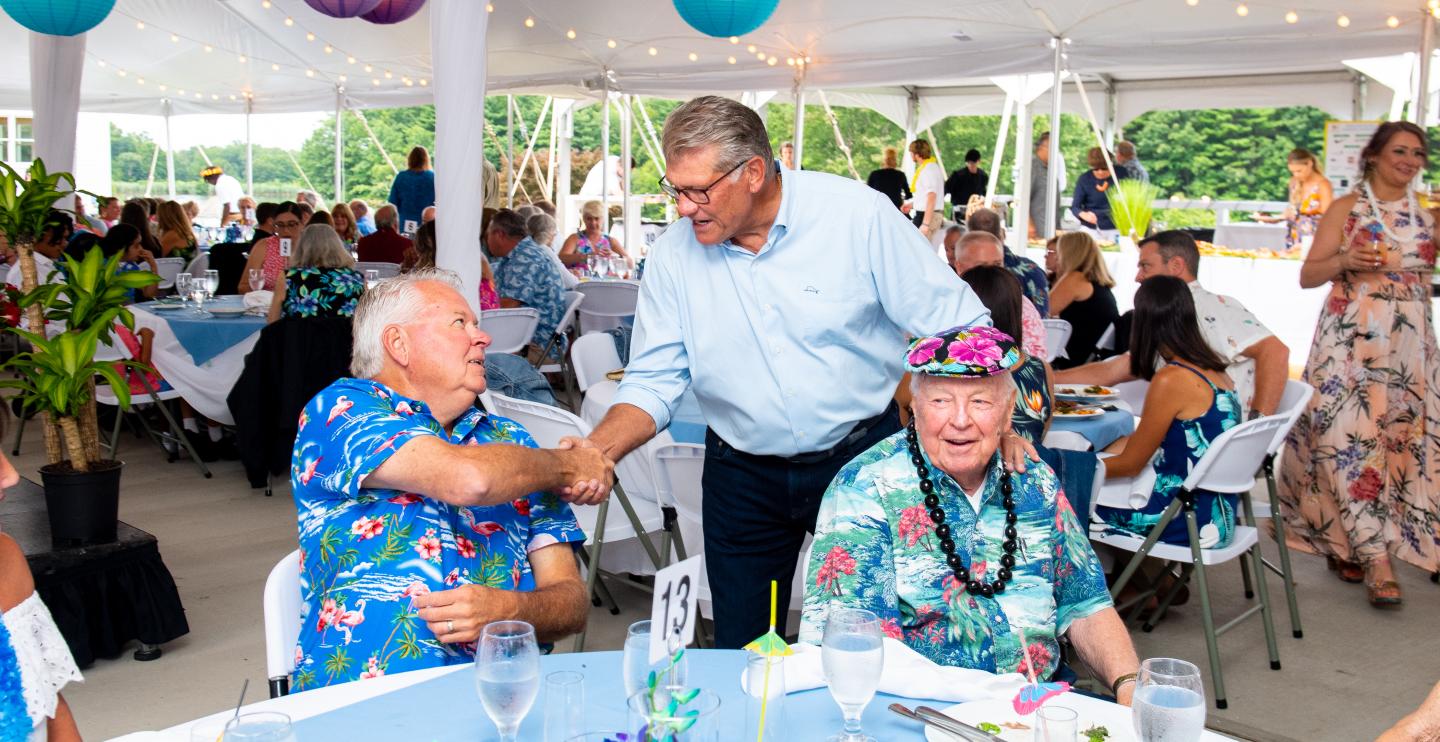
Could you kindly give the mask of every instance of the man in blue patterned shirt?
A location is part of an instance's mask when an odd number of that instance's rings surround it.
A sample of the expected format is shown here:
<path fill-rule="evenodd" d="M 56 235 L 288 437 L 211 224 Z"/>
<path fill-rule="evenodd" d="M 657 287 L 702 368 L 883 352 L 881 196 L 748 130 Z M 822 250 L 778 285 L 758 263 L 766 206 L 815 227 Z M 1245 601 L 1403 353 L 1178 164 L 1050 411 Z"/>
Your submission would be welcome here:
<path fill-rule="evenodd" d="M 354 316 L 353 378 L 340 379 L 314 397 L 301 413 L 292 466 L 292 485 L 299 516 L 301 621 L 292 686 L 296 691 L 427 667 L 470 662 L 482 627 L 495 620 L 518 619 L 534 624 L 539 641 L 552 641 L 584 627 L 588 603 L 572 550 L 585 539 L 566 501 L 590 505 L 608 493 L 614 477 L 611 466 L 596 450 L 538 450 L 523 427 L 475 408 L 476 395 L 485 389 L 484 348 L 489 342 L 450 273 L 420 270 L 367 290 Z"/>
<path fill-rule="evenodd" d="M 1004 249 L 1004 267 L 1017 277 L 1026 296 L 1044 318 L 1049 316 L 1049 284 L 1044 270 L 1033 261 L 1014 252 L 1005 243 L 1005 231 L 1001 214 L 991 209 L 976 209 L 967 220 L 967 230 L 971 232 L 987 232 L 999 239 Z"/>
<path fill-rule="evenodd" d="M 492 266 L 502 307 L 532 307 L 540 313 L 540 320 L 531 343 L 542 348 L 549 342 L 565 311 L 564 284 L 558 262 L 546 254 L 547 248 L 536 243 L 528 235 L 524 221 L 517 213 L 503 208 L 491 218 L 486 236 L 486 248 L 496 260 Z M 559 352 L 564 354 L 565 342 L 562 337 Z"/>

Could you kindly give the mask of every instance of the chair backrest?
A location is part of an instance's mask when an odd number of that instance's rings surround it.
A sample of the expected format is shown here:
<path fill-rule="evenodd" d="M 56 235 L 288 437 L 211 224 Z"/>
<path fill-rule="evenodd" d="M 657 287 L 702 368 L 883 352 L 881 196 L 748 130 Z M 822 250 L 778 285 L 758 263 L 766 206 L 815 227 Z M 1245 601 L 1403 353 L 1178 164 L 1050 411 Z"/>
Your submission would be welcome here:
<path fill-rule="evenodd" d="M 483 310 L 481 316 L 481 328 L 493 338 L 488 351 L 500 353 L 517 353 L 532 341 L 539 322 L 539 311 L 529 307 Z"/>
<path fill-rule="evenodd" d="M 593 331 L 602 331 L 618 327 L 620 318 L 635 315 L 640 284 L 636 281 L 603 280 L 583 282 L 575 288 L 586 296 L 578 311 L 580 331 L 584 334 Z"/>
<path fill-rule="evenodd" d="M 1046 330 L 1046 347 L 1048 356 L 1047 363 L 1058 357 L 1066 357 L 1065 349 L 1072 332 L 1072 328 L 1069 322 L 1065 320 L 1048 318 L 1043 320 Z"/>
<path fill-rule="evenodd" d="M 673 504 L 680 519 L 699 525 L 702 521 L 702 480 L 705 449 L 702 445 L 678 443 L 659 447 L 655 453 L 655 480 L 658 494 L 662 502 Z"/>
<path fill-rule="evenodd" d="M 266 649 L 267 677 L 272 679 L 289 675 L 295 668 L 295 649 L 301 626 L 300 552 L 296 550 L 288 554 L 277 563 L 267 577 L 263 594 L 263 615 Z"/>
<path fill-rule="evenodd" d="M 395 263 L 385 262 L 361 261 L 356 263 L 355 269 L 363 275 L 368 270 L 376 270 L 380 279 L 391 278 L 400 275 L 400 265 Z"/>
<path fill-rule="evenodd" d="M 1303 381 L 1293 380 L 1287 380 L 1282 396 L 1274 416 L 1284 418 L 1288 421 L 1283 427 L 1277 430 L 1276 436 L 1267 452 L 1271 455 L 1275 455 L 1284 444 L 1287 435 L 1300 416 L 1305 412 L 1314 393 L 1314 388 L 1309 384 Z"/>
<path fill-rule="evenodd" d="M 155 259 L 158 273 L 161 278 L 158 288 L 162 290 L 168 290 L 174 286 L 175 277 L 184 270 L 186 262 L 184 258 L 177 258 L 164 257 Z"/>
<path fill-rule="evenodd" d="M 1131 408 L 1132 412 L 1138 417 L 1143 410 L 1145 398 L 1148 392 L 1149 382 L 1144 380 L 1134 380 L 1120 383 L 1115 386 L 1118 398 Z"/>
<path fill-rule="evenodd" d="M 556 334 L 564 334 L 575 326 L 579 308 L 586 295 L 582 292 L 567 289 L 564 293 L 565 305 L 565 311 L 555 330 Z"/>
<path fill-rule="evenodd" d="M 1111 323 L 1102 334 L 1096 344 L 1096 350 L 1114 350 L 1116 338 L 1116 328 L 1114 323 Z"/>
<path fill-rule="evenodd" d="M 209 267 L 209 255 L 205 252 L 201 252 L 194 258 L 190 262 L 184 271 L 193 275 L 202 275 Z"/>
<path fill-rule="evenodd" d="M 1184 482 L 1186 490 L 1205 490 L 1221 493 L 1236 493 L 1247 492 L 1255 485 L 1255 477 L 1268 453 L 1268 449 L 1279 429 L 1286 427 L 1290 421 L 1281 416 L 1268 416 L 1242 423 L 1226 431 L 1212 441 L 1208 450 L 1195 465 Z"/>
<path fill-rule="evenodd" d="M 571 347 L 571 362 L 579 389 L 583 393 L 596 383 L 605 380 L 605 374 L 623 367 L 615 347 L 615 341 L 610 333 L 597 332 L 581 336 Z"/>

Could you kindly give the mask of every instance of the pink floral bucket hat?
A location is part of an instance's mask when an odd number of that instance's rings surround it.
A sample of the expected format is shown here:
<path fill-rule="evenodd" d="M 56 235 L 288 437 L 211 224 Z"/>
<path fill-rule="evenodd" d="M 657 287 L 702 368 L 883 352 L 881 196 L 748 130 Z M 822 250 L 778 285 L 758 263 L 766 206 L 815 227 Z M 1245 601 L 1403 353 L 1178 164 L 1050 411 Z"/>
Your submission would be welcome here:
<path fill-rule="evenodd" d="M 948 377 L 981 378 L 1006 373 L 1023 362 L 1024 357 L 1015 340 L 1003 332 L 992 327 L 976 325 L 951 328 L 935 335 L 916 337 L 908 346 L 905 361 L 909 373 Z"/>

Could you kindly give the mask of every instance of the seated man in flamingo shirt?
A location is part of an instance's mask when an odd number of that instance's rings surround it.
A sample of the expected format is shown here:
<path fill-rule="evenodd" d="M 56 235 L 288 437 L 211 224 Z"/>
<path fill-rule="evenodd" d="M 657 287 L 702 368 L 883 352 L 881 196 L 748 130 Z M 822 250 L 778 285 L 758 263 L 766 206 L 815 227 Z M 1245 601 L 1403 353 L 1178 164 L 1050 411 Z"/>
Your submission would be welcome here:
<path fill-rule="evenodd" d="M 300 521 L 302 623 L 291 686 L 296 691 L 427 667 L 471 662 L 481 629 L 494 620 L 521 619 L 534 625 L 539 641 L 552 641 L 583 629 L 589 605 L 573 553 L 584 538 L 567 503 L 593 504 L 607 495 L 613 483 L 613 466 L 597 449 L 539 450 L 522 426 L 476 408 L 476 396 L 485 389 L 484 348 L 490 343 L 449 272 L 422 269 L 382 283 L 366 292 L 354 314 L 353 378 L 340 379 L 322 391 L 303 408 L 293 455 L 292 484 Z"/>

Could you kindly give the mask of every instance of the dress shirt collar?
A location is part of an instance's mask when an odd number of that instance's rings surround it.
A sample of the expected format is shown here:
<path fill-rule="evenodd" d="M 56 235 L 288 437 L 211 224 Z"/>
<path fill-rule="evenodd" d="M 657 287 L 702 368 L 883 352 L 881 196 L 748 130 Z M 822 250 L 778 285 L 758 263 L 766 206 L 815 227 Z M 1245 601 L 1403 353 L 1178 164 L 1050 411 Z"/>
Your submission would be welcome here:
<path fill-rule="evenodd" d="M 379 381 L 371 379 L 370 382 L 373 386 L 377 395 L 387 400 L 387 404 L 401 414 L 423 415 L 433 420 L 443 430 L 444 426 L 434 418 L 429 405 L 423 401 L 402 395 Z M 481 409 L 473 406 L 461 414 L 455 421 L 449 436 L 452 442 L 464 441 L 486 418 L 486 413 Z M 408 413 L 401 411 L 408 409 Z"/>
<path fill-rule="evenodd" d="M 798 171 L 781 171 L 775 174 L 777 186 L 781 188 L 781 200 L 767 237 L 766 241 L 759 251 L 752 254 L 747 249 L 731 240 L 727 240 L 722 244 L 725 248 L 758 258 L 775 247 L 788 231 L 789 225 L 793 217 L 794 203 L 794 179 L 789 183 L 785 182 L 784 173 L 792 174 Z"/>

